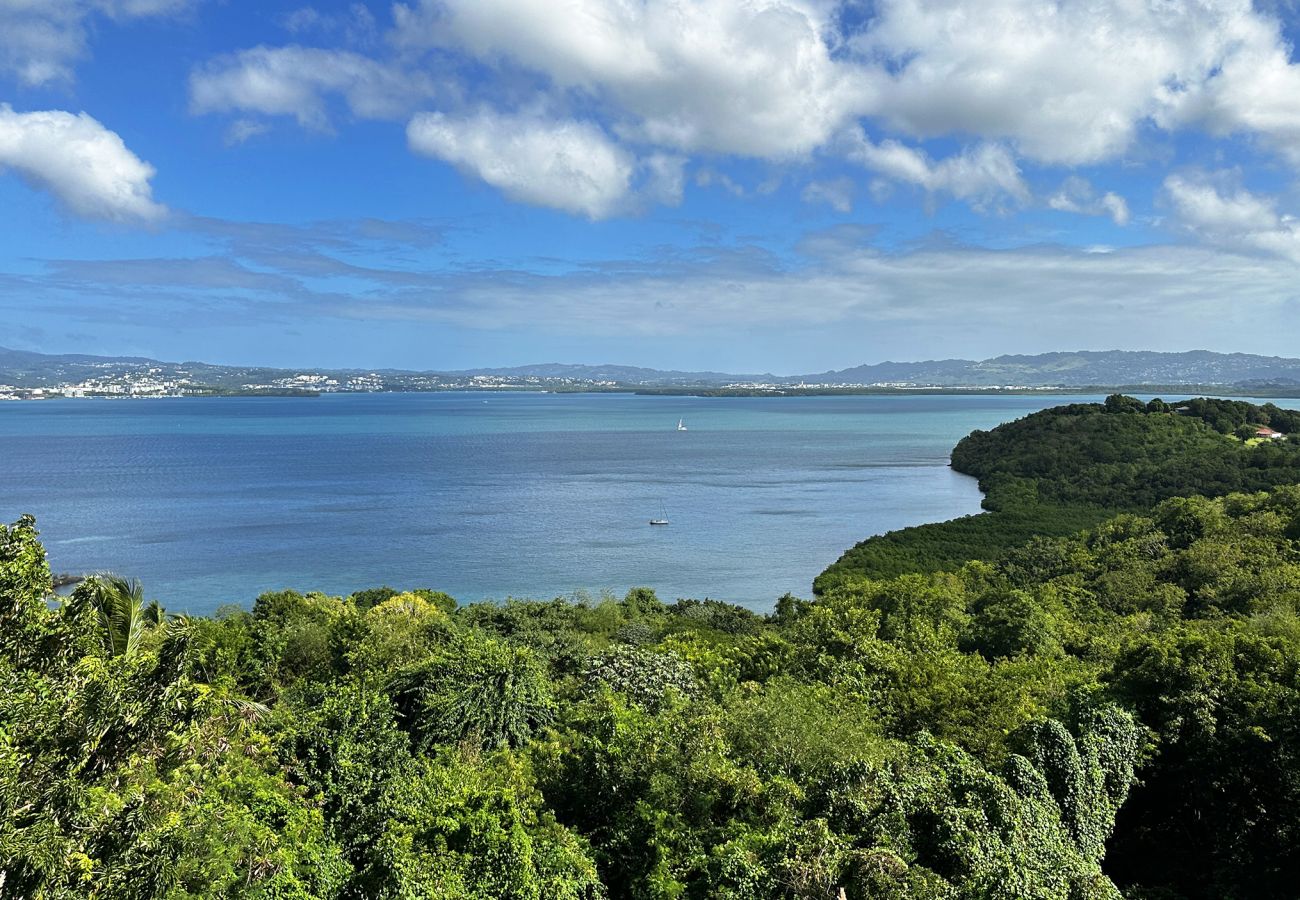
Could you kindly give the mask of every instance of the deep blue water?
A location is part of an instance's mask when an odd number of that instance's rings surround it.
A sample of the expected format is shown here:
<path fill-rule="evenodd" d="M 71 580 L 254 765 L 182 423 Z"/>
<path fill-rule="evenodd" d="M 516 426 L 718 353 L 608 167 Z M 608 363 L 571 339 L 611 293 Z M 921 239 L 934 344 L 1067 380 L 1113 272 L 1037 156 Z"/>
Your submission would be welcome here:
<path fill-rule="evenodd" d="M 808 597 L 812 579 L 853 543 L 873 533 L 978 511 L 980 498 L 974 481 L 947 468 L 949 450 L 961 436 L 1079 396 L 910 396 L 720 399 L 618 395 L 485 394 L 476 393 L 155 400 L 69 400 L 0 403 L 1 519 L 35 513 L 54 571 L 81 572 L 109 569 L 142 579 L 147 593 L 173 611 L 208 612 L 225 603 L 249 604 L 262 591 L 287 587 L 341 593 L 382 584 L 442 589 L 464 601 L 654 587 L 663 599 L 709 596 L 765 609 L 785 591 Z M 648 525 L 662 514 L 672 521 L 666 528 Z"/>

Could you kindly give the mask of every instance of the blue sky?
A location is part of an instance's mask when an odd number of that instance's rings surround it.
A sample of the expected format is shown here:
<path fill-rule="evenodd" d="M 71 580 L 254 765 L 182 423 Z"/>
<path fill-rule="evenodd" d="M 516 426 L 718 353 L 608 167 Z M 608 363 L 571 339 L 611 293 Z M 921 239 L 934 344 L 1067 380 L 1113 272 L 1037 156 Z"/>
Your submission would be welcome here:
<path fill-rule="evenodd" d="M 845 3 L 823 0 L 410 0 L 400 3 L 235 3 L 218 0 L 0 0 L 0 345 L 25 349 L 285 365 L 447 368 L 557 361 L 794 374 L 879 361 L 1081 349 L 1208 349 L 1299 356 L 1300 67 L 1293 49 L 1297 13 L 1289 2 L 1074 0 L 891 0 Z"/>

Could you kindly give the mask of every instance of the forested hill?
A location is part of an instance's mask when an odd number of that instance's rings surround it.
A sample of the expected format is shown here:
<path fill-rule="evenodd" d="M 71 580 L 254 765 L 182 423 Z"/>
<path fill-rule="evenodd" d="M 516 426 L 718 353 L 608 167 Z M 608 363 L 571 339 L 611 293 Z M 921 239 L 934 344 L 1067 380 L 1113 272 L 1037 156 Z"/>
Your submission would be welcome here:
<path fill-rule="evenodd" d="M 991 564 L 840 586 L 813 603 L 783 597 L 768 618 L 711 600 L 663 604 L 648 590 L 605 601 L 457 605 L 439 592 L 377 589 L 346 597 L 280 592 L 209 620 L 169 617 L 128 581 L 99 577 L 58 605 L 48 602 L 49 573 L 30 518 L 0 529 L 0 897 L 514 900 L 837 900 L 1121 900 L 1294 899 L 1300 857 L 1300 488 L 1265 494 L 1165 500 L 1147 517 L 1121 516 L 1078 538 L 1038 539 Z"/>
<path fill-rule="evenodd" d="M 1201 398 L 1170 403 L 1157 399 L 1148 403 L 1116 394 L 1102 404 L 1073 404 L 1046 409 L 988 431 L 975 431 L 957 444 L 952 453 L 953 469 L 979 478 L 986 513 L 902 530 L 867 539 L 850 550 L 816 580 L 819 592 L 854 578 L 890 576 L 907 572 L 957 568 L 971 558 L 992 559 L 1036 535 L 1065 536 L 1120 512 L 1144 512 L 1165 498 L 1196 495 L 1214 497 L 1233 492 L 1249 492 L 1300 482 L 1300 412 L 1230 400 Z M 1284 435 L 1279 439 L 1259 439 L 1255 434 L 1262 426 Z"/>

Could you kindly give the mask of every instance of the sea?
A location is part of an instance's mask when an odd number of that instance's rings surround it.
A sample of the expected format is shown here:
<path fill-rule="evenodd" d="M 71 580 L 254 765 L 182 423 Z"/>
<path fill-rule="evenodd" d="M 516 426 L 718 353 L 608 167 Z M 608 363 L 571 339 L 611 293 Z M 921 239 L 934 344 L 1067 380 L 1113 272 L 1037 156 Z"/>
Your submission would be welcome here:
<path fill-rule="evenodd" d="M 654 588 L 662 599 L 715 598 L 766 611 L 780 595 L 810 596 L 812 579 L 860 539 L 889 530 L 979 512 L 981 496 L 975 481 L 948 468 L 950 450 L 961 437 L 1060 403 L 1102 399 L 1077 395 L 921 395 L 719 398 L 593 394 L 478 392 L 124 400 L 73 399 L 0 403 L 0 519 L 35 514 L 51 567 L 57 573 L 111 571 L 142 580 L 147 595 L 170 611 L 208 615 L 227 603 L 248 607 L 261 592 L 289 588 L 343 595 L 369 587 L 434 588 L 464 601 L 621 595 L 634 585 Z"/>

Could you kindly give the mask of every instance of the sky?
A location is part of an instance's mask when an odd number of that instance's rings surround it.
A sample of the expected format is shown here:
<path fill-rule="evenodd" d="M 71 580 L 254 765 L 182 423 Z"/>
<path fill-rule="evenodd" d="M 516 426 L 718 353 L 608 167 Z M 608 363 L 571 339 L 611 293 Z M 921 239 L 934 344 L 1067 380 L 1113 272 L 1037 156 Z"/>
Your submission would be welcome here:
<path fill-rule="evenodd" d="M 1088 349 L 1217 350 L 1300 357 L 1300 12 L 1291 0 L 854 0 L 406 0 L 396 3 L 211 0 L 0 0 L 0 345 L 19 349 L 247 364 L 448 369 L 547 362 L 614 363 L 694 370 L 803 373 L 876 362 Z"/>

